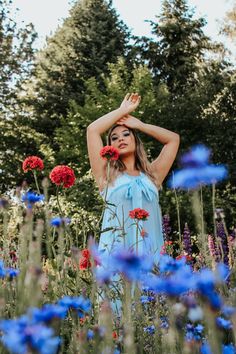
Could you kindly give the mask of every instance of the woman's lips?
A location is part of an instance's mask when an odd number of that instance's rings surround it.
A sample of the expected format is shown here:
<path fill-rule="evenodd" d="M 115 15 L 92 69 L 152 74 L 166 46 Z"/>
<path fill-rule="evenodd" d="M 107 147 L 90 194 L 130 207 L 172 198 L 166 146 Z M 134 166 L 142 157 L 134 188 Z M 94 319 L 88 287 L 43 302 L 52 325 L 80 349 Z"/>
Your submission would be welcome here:
<path fill-rule="evenodd" d="M 121 149 L 126 147 L 127 145 L 128 144 L 123 144 L 123 143 L 118 146 L 120 149 Z"/>

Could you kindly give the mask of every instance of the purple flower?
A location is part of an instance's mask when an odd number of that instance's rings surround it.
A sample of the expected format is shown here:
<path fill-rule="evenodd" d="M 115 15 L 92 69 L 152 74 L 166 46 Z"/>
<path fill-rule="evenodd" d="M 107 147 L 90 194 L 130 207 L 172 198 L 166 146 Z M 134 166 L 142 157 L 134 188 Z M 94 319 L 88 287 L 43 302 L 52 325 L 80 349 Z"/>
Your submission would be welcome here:
<path fill-rule="evenodd" d="M 165 214 L 162 219 L 163 236 L 164 236 L 165 241 L 169 241 L 170 239 L 171 228 L 170 225 L 170 219 L 169 215 Z"/>
<path fill-rule="evenodd" d="M 185 225 L 183 235 L 183 247 L 185 252 L 189 255 L 191 255 L 192 251 L 191 242 L 191 238 L 189 229 L 187 223 L 185 223 Z"/>

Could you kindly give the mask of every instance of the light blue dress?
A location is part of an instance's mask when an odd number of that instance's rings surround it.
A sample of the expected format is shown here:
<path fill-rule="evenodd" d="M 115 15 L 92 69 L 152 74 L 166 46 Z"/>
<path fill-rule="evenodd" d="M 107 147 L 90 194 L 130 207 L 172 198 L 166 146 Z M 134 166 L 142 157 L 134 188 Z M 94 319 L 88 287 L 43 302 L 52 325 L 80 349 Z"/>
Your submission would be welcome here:
<path fill-rule="evenodd" d="M 152 256 L 156 264 L 159 260 L 161 248 L 163 244 L 162 221 L 159 203 L 159 197 L 158 190 L 155 185 L 148 176 L 142 172 L 137 176 L 132 176 L 126 173 L 120 174 L 112 184 L 105 190 L 101 193 L 108 203 L 108 205 L 104 213 L 102 225 L 102 231 L 99 243 L 99 250 L 103 250 L 106 252 L 113 252 L 116 247 L 124 247 L 135 252 L 138 250 L 139 255 L 143 254 Z M 134 220 L 129 217 L 129 212 L 136 208 L 144 209 L 150 214 L 146 221 L 140 220 L 138 224 L 138 236 L 137 233 L 137 227 L 134 223 Z"/>

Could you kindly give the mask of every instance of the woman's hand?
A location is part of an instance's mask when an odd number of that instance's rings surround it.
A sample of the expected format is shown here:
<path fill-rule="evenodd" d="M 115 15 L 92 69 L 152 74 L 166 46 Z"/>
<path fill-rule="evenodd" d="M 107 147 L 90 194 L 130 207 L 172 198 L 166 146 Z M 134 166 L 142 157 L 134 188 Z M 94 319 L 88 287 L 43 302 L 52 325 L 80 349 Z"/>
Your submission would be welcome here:
<path fill-rule="evenodd" d="M 117 121 L 116 124 L 123 125 L 124 125 L 129 128 L 134 129 L 136 129 L 141 130 L 143 123 L 138 119 L 137 118 L 130 115 L 126 115 Z"/>
<path fill-rule="evenodd" d="M 120 106 L 120 108 L 124 109 L 127 113 L 125 114 L 128 114 L 134 111 L 138 106 L 140 102 L 141 98 L 137 93 L 131 93 L 133 94 L 128 93 L 125 97 Z"/>

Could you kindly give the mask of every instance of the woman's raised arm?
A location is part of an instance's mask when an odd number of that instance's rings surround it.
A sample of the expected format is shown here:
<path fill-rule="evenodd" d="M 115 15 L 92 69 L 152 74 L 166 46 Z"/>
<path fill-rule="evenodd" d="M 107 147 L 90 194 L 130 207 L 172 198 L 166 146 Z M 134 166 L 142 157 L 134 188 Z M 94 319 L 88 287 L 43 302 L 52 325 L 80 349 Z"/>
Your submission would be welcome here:
<path fill-rule="evenodd" d="M 88 152 L 90 163 L 91 169 L 99 189 L 103 189 L 103 183 L 105 176 L 105 172 L 106 162 L 102 159 L 100 155 L 100 151 L 103 146 L 101 135 L 111 128 L 119 119 L 135 110 L 138 106 L 140 101 L 140 95 L 132 93 L 126 95 L 119 108 L 108 113 L 99 118 L 90 124 L 87 128 L 87 140 Z"/>

